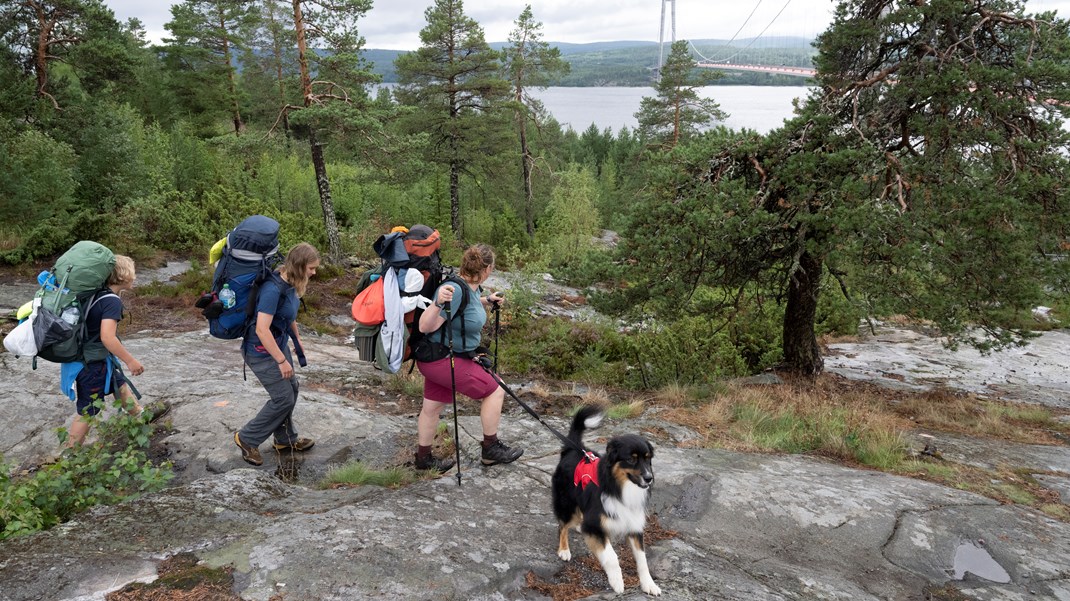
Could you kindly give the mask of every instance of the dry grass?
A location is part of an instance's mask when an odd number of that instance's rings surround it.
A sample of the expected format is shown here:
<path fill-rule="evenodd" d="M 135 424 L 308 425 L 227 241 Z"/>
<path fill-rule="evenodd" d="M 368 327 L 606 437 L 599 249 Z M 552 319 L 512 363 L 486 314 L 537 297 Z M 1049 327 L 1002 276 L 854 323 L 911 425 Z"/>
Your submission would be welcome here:
<path fill-rule="evenodd" d="M 1060 439 L 1054 433 L 1070 434 L 1070 425 L 1057 421 L 1055 412 L 1044 407 L 986 400 L 971 394 L 945 389 L 939 389 L 919 394 L 905 395 L 896 403 L 888 406 L 890 410 L 912 422 L 918 427 L 933 430 L 999 439 L 1028 444 L 1060 444 Z"/>

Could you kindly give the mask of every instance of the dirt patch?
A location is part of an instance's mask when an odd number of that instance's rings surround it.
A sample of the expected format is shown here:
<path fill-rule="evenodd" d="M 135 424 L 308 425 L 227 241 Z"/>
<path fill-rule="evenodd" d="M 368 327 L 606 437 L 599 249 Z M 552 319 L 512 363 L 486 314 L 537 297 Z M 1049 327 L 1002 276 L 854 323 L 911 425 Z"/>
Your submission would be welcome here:
<path fill-rule="evenodd" d="M 159 578 L 150 584 L 134 583 L 106 595 L 106 601 L 240 601 L 241 597 L 233 592 L 232 567 L 213 569 L 200 565 L 198 559 L 192 553 L 182 553 L 167 559 L 160 563 L 158 567 Z"/>
<path fill-rule="evenodd" d="M 587 597 L 602 591 L 610 590 L 607 578 L 598 560 L 586 550 L 586 545 L 573 534 L 570 544 L 573 554 L 573 560 L 565 564 L 563 568 L 548 579 L 544 579 L 532 572 L 526 574 L 526 587 L 549 597 L 554 601 L 573 601 Z M 640 586 L 634 557 L 631 552 L 618 549 L 617 553 L 624 579 L 625 589 L 634 589 Z M 649 516 L 643 536 L 646 547 L 660 541 L 676 537 L 678 532 L 662 528 L 656 514 Z M 627 547 L 627 543 L 622 543 L 622 547 Z"/>

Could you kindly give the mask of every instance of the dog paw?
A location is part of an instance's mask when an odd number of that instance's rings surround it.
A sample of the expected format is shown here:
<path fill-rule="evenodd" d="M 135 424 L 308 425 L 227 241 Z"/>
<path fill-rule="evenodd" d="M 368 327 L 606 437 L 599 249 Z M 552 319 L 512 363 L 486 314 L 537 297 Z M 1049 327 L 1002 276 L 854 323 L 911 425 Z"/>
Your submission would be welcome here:
<path fill-rule="evenodd" d="M 609 577 L 609 583 L 612 590 L 616 593 L 623 593 L 624 589 L 624 584 L 623 579 L 621 575 L 614 575 Z"/>
<path fill-rule="evenodd" d="M 571 557 L 571 551 L 566 549 L 567 550 L 559 550 L 557 554 L 559 558 L 565 561 L 570 561 Z"/>
<path fill-rule="evenodd" d="M 652 596 L 660 596 L 661 590 L 652 580 L 651 582 L 645 583 L 641 582 L 640 589 L 645 593 Z"/>

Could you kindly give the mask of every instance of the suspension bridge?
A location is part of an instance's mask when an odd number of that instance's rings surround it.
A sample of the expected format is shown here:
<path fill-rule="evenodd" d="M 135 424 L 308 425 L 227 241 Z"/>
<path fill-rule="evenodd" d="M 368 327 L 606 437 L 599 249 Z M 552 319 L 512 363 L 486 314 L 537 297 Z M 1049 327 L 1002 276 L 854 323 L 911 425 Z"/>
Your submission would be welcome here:
<path fill-rule="evenodd" d="M 766 35 L 775 22 L 785 17 L 785 11 L 793 0 L 786 0 L 782 5 L 756 34 L 750 34 L 748 38 L 740 36 L 754 18 L 764 0 L 756 0 L 754 7 L 732 37 L 720 47 L 714 49 L 716 54 L 711 57 L 705 55 L 689 40 L 690 51 L 697 59 L 697 67 L 728 71 L 756 72 L 793 77 L 812 78 L 816 72 L 814 67 L 784 64 L 782 56 L 763 56 L 761 49 L 775 47 L 775 38 Z M 661 0 L 661 16 L 658 42 L 659 46 L 658 61 L 655 71 L 659 73 L 665 59 L 666 13 L 669 8 L 669 21 L 670 45 L 676 41 L 676 0 Z M 793 19 L 798 18 L 793 15 L 787 18 Z M 759 17 L 758 26 L 763 17 Z M 810 32 L 812 38 L 814 32 Z"/>

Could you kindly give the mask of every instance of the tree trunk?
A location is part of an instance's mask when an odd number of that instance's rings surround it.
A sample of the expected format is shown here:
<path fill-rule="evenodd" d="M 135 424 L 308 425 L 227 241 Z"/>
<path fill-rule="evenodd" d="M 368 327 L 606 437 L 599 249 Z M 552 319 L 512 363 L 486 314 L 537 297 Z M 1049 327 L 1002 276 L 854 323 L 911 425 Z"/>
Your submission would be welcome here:
<path fill-rule="evenodd" d="M 34 68 L 36 79 L 36 94 L 38 98 L 46 96 L 56 105 L 55 99 L 47 92 L 48 76 L 48 59 L 51 33 L 56 23 L 56 19 L 49 19 L 44 12 L 44 7 L 39 3 L 33 2 L 29 4 L 34 10 L 38 23 L 38 37 L 34 54 Z"/>
<path fill-rule="evenodd" d="M 277 22 L 275 16 L 276 7 L 274 2 L 267 2 L 269 26 L 272 40 L 272 49 L 276 70 L 276 74 L 280 97 L 279 106 L 282 107 L 282 124 L 285 133 L 288 139 L 291 133 L 288 122 L 288 113 L 285 108 L 287 104 L 283 72 L 282 48 L 279 39 Z"/>
<path fill-rule="evenodd" d="M 521 148 L 523 182 L 525 198 L 524 207 L 524 214 L 527 233 L 529 237 L 534 238 L 534 204 L 532 182 L 532 172 L 533 158 L 529 149 L 526 136 L 526 117 L 524 109 L 519 109 L 516 114 L 518 121 L 519 137 Z M 522 101 L 522 88 L 517 85 L 515 98 L 518 103 Z"/>
<path fill-rule="evenodd" d="M 459 240 L 461 237 L 461 229 L 459 195 L 459 178 L 460 164 L 455 160 L 451 160 L 449 167 L 450 212 L 451 228 Z"/>
<path fill-rule="evenodd" d="M 336 222 L 322 147 L 316 139 L 314 123 L 309 123 L 309 138 L 312 158 L 328 241 L 328 263 L 340 264 L 342 257 L 338 227 Z M 298 46 L 298 55 L 303 99 L 305 108 L 310 107 L 312 100 L 312 89 L 306 54 L 306 41 L 301 6 L 302 0 L 293 0 L 295 29 Z"/>
<path fill-rule="evenodd" d="M 232 63 L 228 37 L 222 7 L 220 6 L 219 13 L 220 25 L 222 34 L 222 42 L 224 57 L 227 67 L 229 91 L 232 100 L 233 110 L 233 122 L 235 135 L 239 136 L 244 129 L 244 125 L 241 118 L 239 102 L 236 87 L 234 72 L 234 67 Z"/>
<path fill-rule="evenodd" d="M 309 139 L 311 147 L 311 152 L 324 219 L 328 240 L 328 262 L 336 265 L 341 263 L 342 259 L 339 231 L 333 208 L 333 203 L 321 144 L 316 139 L 315 128 L 309 127 Z"/>
<path fill-rule="evenodd" d="M 803 252 L 799 259 L 798 267 L 789 279 L 788 294 L 783 326 L 783 344 L 784 362 L 789 369 L 807 375 L 813 375 L 823 371 L 823 361 L 815 334 L 815 325 L 817 305 L 823 269 L 822 261 L 813 256 L 808 252 Z"/>

